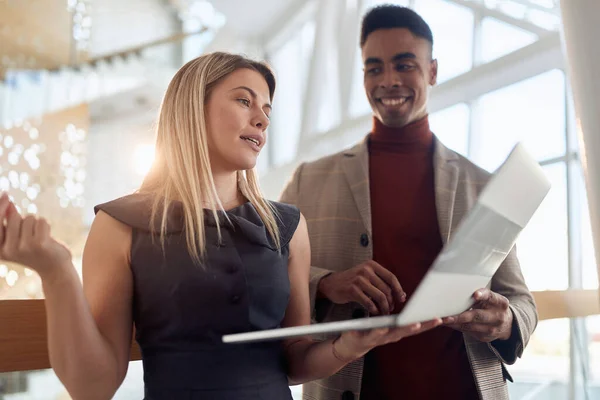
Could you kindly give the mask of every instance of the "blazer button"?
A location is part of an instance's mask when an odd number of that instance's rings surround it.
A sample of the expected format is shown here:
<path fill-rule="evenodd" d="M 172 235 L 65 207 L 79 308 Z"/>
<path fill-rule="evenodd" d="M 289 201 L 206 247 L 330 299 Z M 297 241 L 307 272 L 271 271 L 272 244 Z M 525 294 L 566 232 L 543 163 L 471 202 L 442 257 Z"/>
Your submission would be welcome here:
<path fill-rule="evenodd" d="M 347 391 L 343 392 L 342 397 L 341 395 L 341 400 L 354 400 L 354 394 L 350 391 Z"/>
<path fill-rule="evenodd" d="M 366 313 L 363 309 L 357 308 L 352 313 L 352 319 L 358 319 L 366 317 Z"/>
<path fill-rule="evenodd" d="M 367 234 L 363 233 L 360 237 L 360 242 L 361 246 L 366 247 L 369 245 L 369 238 Z"/>

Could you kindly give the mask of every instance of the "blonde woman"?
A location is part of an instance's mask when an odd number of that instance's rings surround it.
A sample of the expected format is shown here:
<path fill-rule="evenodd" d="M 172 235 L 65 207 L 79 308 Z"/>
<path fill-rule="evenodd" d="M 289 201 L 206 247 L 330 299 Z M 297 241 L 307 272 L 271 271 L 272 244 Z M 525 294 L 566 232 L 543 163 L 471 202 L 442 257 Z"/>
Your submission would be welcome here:
<path fill-rule="evenodd" d="M 0 258 L 29 266 L 41 275 L 46 299 L 50 360 L 55 372 L 74 399 L 110 399 L 124 379 L 128 366 L 133 326 L 142 352 L 146 399 L 210 399 L 215 400 L 290 399 L 289 381 L 297 383 L 329 376 L 375 347 L 435 327 L 440 321 L 397 329 L 345 334 L 333 341 L 315 342 L 305 338 L 259 344 L 227 345 L 220 342 L 223 334 L 310 323 L 309 296 L 310 249 L 306 224 L 297 208 L 265 200 L 260 193 L 254 166 L 265 141 L 275 84 L 273 73 L 266 65 L 236 55 L 214 52 L 191 61 L 178 71 L 165 93 L 158 121 L 155 164 L 138 192 L 95 207 L 96 215 L 83 254 L 83 290 L 72 264 L 69 250 L 52 238 L 47 222 L 32 216 L 21 217 L 5 194 L 0 200 L 0 216 L 7 226 L 0 236 Z"/>

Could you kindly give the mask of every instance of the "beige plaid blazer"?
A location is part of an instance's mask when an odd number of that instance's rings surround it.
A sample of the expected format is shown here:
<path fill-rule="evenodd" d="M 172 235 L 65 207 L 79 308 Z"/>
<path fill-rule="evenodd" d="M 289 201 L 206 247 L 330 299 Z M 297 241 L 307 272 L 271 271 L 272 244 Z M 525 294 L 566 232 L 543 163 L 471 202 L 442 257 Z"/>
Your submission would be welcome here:
<path fill-rule="evenodd" d="M 307 220 L 312 252 L 310 293 L 313 323 L 350 319 L 357 310 L 367 311 L 357 304 L 334 305 L 327 301 L 318 300 L 315 305 L 315 295 L 319 280 L 331 271 L 342 271 L 372 258 L 371 214 L 368 164 L 368 148 L 366 139 L 351 149 L 299 166 L 284 189 L 280 201 L 298 206 Z M 475 381 L 482 400 L 502 400 L 509 399 L 506 380 L 512 380 L 503 364 L 513 364 L 520 356 L 537 324 L 537 315 L 535 303 L 524 281 L 514 249 L 500 267 L 490 284 L 491 290 L 508 297 L 514 317 L 513 338 L 507 342 L 491 344 L 480 342 L 465 334 L 464 338 Z M 489 179 L 490 174 L 476 166 L 464 157 L 448 149 L 436 137 L 434 157 L 436 205 L 442 240 L 447 241 L 463 217 L 472 206 L 481 190 Z M 303 388 L 303 400 L 358 400 L 360 396 L 364 359 L 359 359 L 344 368 L 333 376 L 305 384 Z"/>

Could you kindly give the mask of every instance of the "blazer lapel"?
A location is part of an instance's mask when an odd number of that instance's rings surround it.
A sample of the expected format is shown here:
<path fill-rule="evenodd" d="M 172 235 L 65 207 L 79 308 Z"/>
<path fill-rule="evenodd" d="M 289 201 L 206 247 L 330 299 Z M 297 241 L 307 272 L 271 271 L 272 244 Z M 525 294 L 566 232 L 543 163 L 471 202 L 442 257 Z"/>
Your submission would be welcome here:
<path fill-rule="evenodd" d="M 344 171 L 348 184 L 360 215 L 367 230 L 368 234 L 372 237 L 370 192 L 369 179 L 368 140 L 367 136 L 363 141 L 352 148 L 343 153 L 342 167 Z"/>
<path fill-rule="evenodd" d="M 439 228 L 444 245 L 449 239 L 452 223 L 453 213 L 458 181 L 459 172 L 458 167 L 454 161 L 458 161 L 458 156 L 452 151 L 447 148 L 435 137 L 434 148 L 434 173 L 436 205 Z"/>

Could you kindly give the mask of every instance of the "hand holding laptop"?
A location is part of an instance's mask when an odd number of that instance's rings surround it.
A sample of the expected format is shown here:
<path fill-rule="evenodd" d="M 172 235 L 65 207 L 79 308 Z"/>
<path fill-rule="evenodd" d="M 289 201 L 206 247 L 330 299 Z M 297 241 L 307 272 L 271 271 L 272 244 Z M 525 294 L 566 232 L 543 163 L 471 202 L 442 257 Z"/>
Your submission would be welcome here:
<path fill-rule="evenodd" d="M 488 289 L 481 289 L 476 291 L 473 297 L 476 302 L 471 309 L 458 315 L 443 318 L 444 325 L 468 334 L 483 342 L 491 342 L 495 340 L 508 340 L 510 337 L 513 317 L 512 312 L 509 307 L 509 302 L 507 298 Z"/>
<path fill-rule="evenodd" d="M 367 261 L 345 271 L 334 272 L 321 279 L 319 286 L 319 294 L 336 304 L 344 304 L 355 302 L 362 305 L 373 315 L 390 315 L 394 310 L 394 305 L 406 301 L 406 295 L 395 275 L 375 261 Z"/>
<path fill-rule="evenodd" d="M 362 357 L 371 350 L 376 347 L 395 342 L 407 337 L 419 334 L 439 326 L 443 323 L 440 318 L 422 323 L 417 323 L 405 326 L 393 328 L 382 328 L 365 331 L 346 331 L 333 341 L 333 350 L 335 357 L 344 362 L 351 362 Z"/>

